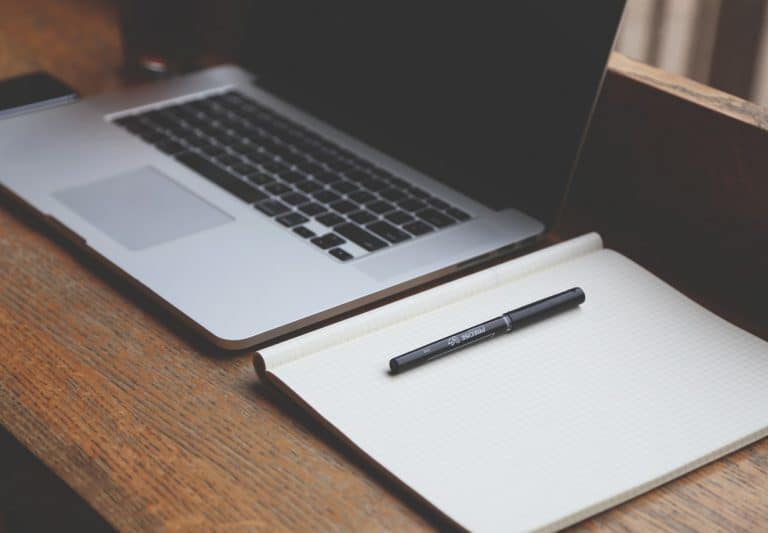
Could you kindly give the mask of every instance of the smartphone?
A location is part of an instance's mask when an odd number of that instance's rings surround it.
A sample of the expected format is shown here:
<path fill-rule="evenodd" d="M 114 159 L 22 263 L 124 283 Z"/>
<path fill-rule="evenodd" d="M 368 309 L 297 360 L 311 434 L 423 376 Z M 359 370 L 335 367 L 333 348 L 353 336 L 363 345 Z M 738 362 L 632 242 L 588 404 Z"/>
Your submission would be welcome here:
<path fill-rule="evenodd" d="M 68 103 L 76 100 L 78 95 L 76 91 L 59 80 L 44 72 L 37 72 L 7 79 L 0 81 L 0 119 L 8 118 L 13 115 L 35 111 L 45 108 Z"/>

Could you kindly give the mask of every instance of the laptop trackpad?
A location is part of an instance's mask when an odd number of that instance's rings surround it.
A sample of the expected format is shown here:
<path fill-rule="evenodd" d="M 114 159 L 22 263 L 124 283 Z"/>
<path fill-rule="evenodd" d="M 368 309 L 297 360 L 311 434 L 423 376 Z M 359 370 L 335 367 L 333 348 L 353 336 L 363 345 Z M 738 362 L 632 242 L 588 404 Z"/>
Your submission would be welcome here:
<path fill-rule="evenodd" d="M 56 192 L 53 196 L 116 241 L 132 250 L 139 250 L 218 226 L 234 219 L 176 183 L 154 168 L 148 166 L 119 174 L 91 183 Z"/>

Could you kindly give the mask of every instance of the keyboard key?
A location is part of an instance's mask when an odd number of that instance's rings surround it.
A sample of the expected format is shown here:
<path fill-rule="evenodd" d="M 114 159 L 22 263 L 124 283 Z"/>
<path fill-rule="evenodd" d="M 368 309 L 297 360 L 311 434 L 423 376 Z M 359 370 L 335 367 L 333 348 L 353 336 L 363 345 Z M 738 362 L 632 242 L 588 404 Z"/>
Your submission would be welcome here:
<path fill-rule="evenodd" d="M 206 156 L 212 158 L 219 157 L 227 154 L 226 153 L 225 149 L 216 145 L 208 144 L 201 146 L 197 147 L 198 150 Z"/>
<path fill-rule="evenodd" d="M 311 242 L 322 249 L 326 249 L 341 245 L 347 241 L 332 233 L 328 233 L 328 234 L 318 237 L 311 239 Z"/>
<path fill-rule="evenodd" d="M 330 184 L 338 181 L 342 179 L 340 175 L 335 172 L 329 171 L 325 171 L 327 172 L 322 172 L 318 174 L 314 174 L 315 179 L 321 182 L 326 184 Z"/>
<path fill-rule="evenodd" d="M 368 251 L 373 251 L 378 250 L 387 246 L 387 243 L 365 230 L 351 223 L 344 223 L 334 228 L 336 232 L 345 237 L 359 246 Z"/>
<path fill-rule="evenodd" d="M 237 174 L 242 176 L 246 176 L 253 173 L 257 172 L 257 168 L 247 163 L 242 162 L 238 164 L 231 167 L 231 170 Z"/>
<path fill-rule="evenodd" d="M 334 213 L 330 213 L 316 217 L 316 220 L 325 226 L 332 227 L 345 222 L 345 219 Z"/>
<path fill-rule="evenodd" d="M 409 198 L 398 203 L 401 208 L 407 211 L 414 212 L 422 209 L 428 206 L 427 204 L 420 200 L 413 198 Z"/>
<path fill-rule="evenodd" d="M 430 195 L 421 189 L 412 186 L 408 190 L 408 191 L 411 195 L 422 199 L 428 198 L 431 196 Z"/>
<path fill-rule="evenodd" d="M 268 192 L 274 195 L 281 195 L 290 192 L 292 189 L 285 184 L 276 182 L 268 185 L 264 187 Z"/>
<path fill-rule="evenodd" d="M 427 208 L 416 213 L 417 216 L 434 226 L 441 228 L 454 224 L 455 220 L 448 216 L 432 208 Z"/>
<path fill-rule="evenodd" d="M 298 208 L 301 212 L 309 216 L 315 216 L 328 210 L 322 204 L 314 203 L 309 203 L 302 205 Z"/>
<path fill-rule="evenodd" d="M 341 194 L 348 194 L 353 192 L 359 190 L 358 186 L 351 182 L 347 181 L 340 181 L 330 185 L 331 189 Z"/>
<path fill-rule="evenodd" d="M 367 211 L 360 211 L 353 213 L 349 214 L 348 217 L 353 221 L 359 224 L 366 224 L 373 221 L 378 219 L 378 217 L 374 215 Z"/>
<path fill-rule="evenodd" d="M 446 210 L 447 214 L 458 220 L 463 221 L 467 220 L 471 218 L 469 214 L 457 208 L 452 207 Z"/>
<path fill-rule="evenodd" d="M 309 220 L 301 214 L 294 212 L 293 212 L 277 217 L 276 220 L 280 223 L 288 227 L 306 223 Z"/>
<path fill-rule="evenodd" d="M 329 204 L 329 207 L 335 211 L 340 212 L 338 213 L 345 214 L 357 210 L 358 206 L 355 204 L 346 200 L 343 200 Z"/>
<path fill-rule="evenodd" d="M 322 189 L 322 185 L 317 182 L 310 180 L 306 180 L 297 184 L 293 185 L 298 189 L 305 193 L 312 193 L 318 191 Z"/>
<path fill-rule="evenodd" d="M 325 172 L 325 168 L 316 163 L 307 161 L 298 165 L 301 170 L 306 173 L 316 175 Z"/>
<path fill-rule="evenodd" d="M 389 188 L 379 192 L 380 196 L 390 201 L 395 202 L 400 201 L 408 197 L 407 196 L 406 193 L 398 189 L 393 188 Z"/>
<path fill-rule="evenodd" d="M 176 157 L 178 161 L 212 181 L 229 192 L 237 196 L 244 201 L 251 203 L 267 199 L 266 195 L 254 187 L 242 181 L 225 170 L 196 154 L 187 152 Z"/>
<path fill-rule="evenodd" d="M 435 229 L 422 221 L 417 221 L 404 225 L 402 228 L 414 235 L 419 236 L 433 231 Z"/>
<path fill-rule="evenodd" d="M 309 202 L 308 197 L 300 193 L 295 192 L 291 192 L 281 196 L 281 200 L 289 204 L 294 206 Z"/>
<path fill-rule="evenodd" d="M 390 203 L 379 200 L 380 201 L 375 201 L 366 205 L 367 208 L 375 213 L 380 214 L 386 213 L 395 209 L 395 207 Z"/>
<path fill-rule="evenodd" d="M 293 229 L 294 232 L 301 237 L 307 239 L 305 238 L 310 238 L 315 236 L 316 235 L 313 231 L 308 228 L 304 226 L 300 226 Z"/>
<path fill-rule="evenodd" d="M 347 261 L 352 259 L 353 257 L 352 255 L 340 248 L 335 248 L 328 251 L 333 256 L 342 261 Z"/>
<path fill-rule="evenodd" d="M 306 175 L 300 172 L 293 170 L 289 171 L 283 172 L 279 174 L 281 179 L 289 183 L 297 183 L 305 181 L 307 177 Z"/>
<path fill-rule="evenodd" d="M 216 163 L 222 166 L 229 167 L 233 167 L 244 162 L 238 157 L 228 154 L 225 155 L 221 156 L 215 158 Z"/>
<path fill-rule="evenodd" d="M 260 166 L 264 169 L 272 173 L 279 173 L 287 171 L 288 169 L 286 166 L 276 161 L 272 160 L 273 161 L 269 161 L 260 163 Z"/>
<path fill-rule="evenodd" d="M 384 221 L 379 221 L 366 226 L 367 229 L 387 240 L 393 243 L 398 243 L 410 239 L 411 235 Z"/>
<path fill-rule="evenodd" d="M 413 217 L 409 214 L 402 211 L 395 211 L 386 215 L 385 218 L 391 222 L 396 224 L 401 225 L 405 223 L 413 221 Z"/>
<path fill-rule="evenodd" d="M 375 200 L 375 196 L 369 192 L 361 190 L 360 191 L 354 192 L 348 195 L 349 199 L 359 204 L 364 204 L 369 202 Z"/>
<path fill-rule="evenodd" d="M 155 145 L 157 148 L 167 154 L 172 155 L 182 152 L 186 150 L 182 145 L 174 141 L 170 140 L 165 140 Z"/>
<path fill-rule="evenodd" d="M 276 216 L 284 213 L 291 210 L 289 207 L 277 200 L 267 200 L 254 204 L 254 208 L 255 207 L 264 213 L 269 216 Z"/>
<path fill-rule="evenodd" d="M 260 172 L 256 172 L 248 175 L 246 178 L 249 182 L 262 186 L 267 185 L 274 183 L 274 179 L 270 176 L 264 173 Z"/>
<path fill-rule="evenodd" d="M 313 194 L 314 198 L 319 201 L 327 204 L 338 201 L 342 198 L 335 193 L 327 190 L 322 190 L 324 191 L 319 191 Z"/>
<path fill-rule="evenodd" d="M 369 179 L 371 180 L 360 181 L 361 185 L 370 190 L 376 192 L 387 188 L 388 186 L 386 182 L 382 180 L 376 179 Z"/>
<path fill-rule="evenodd" d="M 438 198 L 433 197 L 427 199 L 427 202 L 433 206 L 439 209 L 444 210 L 450 207 L 450 205 L 442 200 Z"/>

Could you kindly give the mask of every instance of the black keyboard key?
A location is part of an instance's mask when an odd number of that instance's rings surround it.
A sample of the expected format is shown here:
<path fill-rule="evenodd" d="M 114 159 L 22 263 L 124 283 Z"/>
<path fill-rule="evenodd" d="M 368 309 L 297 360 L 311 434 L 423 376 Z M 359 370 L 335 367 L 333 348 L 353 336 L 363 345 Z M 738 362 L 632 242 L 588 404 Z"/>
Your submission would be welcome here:
<path fill-rule="evenodd" d="M 202 146 L 198 146 L 197 149 L 206 156 L 212 158 L 219 157 L 225 155 L 226 153 L 225 149 L 219 146 L 210 144 L 207 144 Z"/>
<path fill-rule="evenodd" d="M 278 222 L 288 227 L 296 226 L 297 225 L 306 223 L 309 220 L 304 216 L 296 212 L 292 212 L 275 218 Z"/>
<path fill-rule="evenodd" d="M 266 215 L 272 217 L 286 213 L 292 209 L 278 200 L 265 200 L 254 205 L 254 207 Z"/>
<path fill-rule="evenodd" d="M 396 211 L 390 213 L 385 216 L 386 219 L 393 223 L 400 225 L 413 221 L 413 217 L 409 214 L 402 211 Z"/>
<path fill-rule="evenodd" d="M 249 182 L 262 186 L 268 185 L 274 183 L 275 180 L 270 176 L 264 173 L 260 172 L 256 172 L 248 175 L 246 178 Z M 282 192 L 288 192 L 287 191 Z"/>
<path fill-rule="evenodd" d="M 373 221 L 378 219 L 378 217 L 374 215 L 367 211 L 362 210 L 354 213 L 349 214 L 348 217 L 353 221 L 359 224 L 366 224 Z"/>
<path fill-rule="evenodd" d="M 366 226 L 367 229 L 387 240 L 393 243 L 398 243 L 410 239 L 411 235 L 384 221 L 379 221 Z"/>
<path fill-rule="evenodd" d="M 374 200 L 375 196 L 369 192 L 361 190 L 348 195 L 349 199 L 360 204 L 364 204 Z"/>
<path fill-rule="evenodd" d="M 294 232 L 301 237 L 307 239 L 305 238 L 310 238 L 315 236 L 316 235 L 313 231 L 308 228 L 304 226 L 300 226 L 293 229 Z"/>
<path fill-rule="evenodd" d="M 442 200 L 441 199 L 432 197 L 427 199 L 427 202 L 438 209 L 444 210 L 450 207 L 450 205 Z"/>
<path fill-rule="evenodd" d="M 345 219 L 334 213 L 330 213 L 316 217 L 316 220 L 321 223 L 328 227 L 332 227 L 345 222 Z"/>
<path fill-rule="evenodd" d="M 196 154 L 192 153 L 184 153 L 176 157 L 178 161 L 209 179 L 229 192 L 237 196 L 246 202 L 251 203 L 263 200 L 267 198 L 262 192 L 234 176 L 227 171 Z"/>
<path fill-rule="evenodd" d="M 325 235 L 311 239 L 311 242 L 322 249 L 326 249 L 338 246 L 345 243 L 347 241 L 332 233 L 330 233 Z"/>
<path fill-rule="evenodd" d="M 411 195 L 421 199 L 429 198 L 430 196 L 428 193 L 416 187 L 411 187 L 407 190 Z"/>
<path fill-rule="evenodd" d="M 371 179 L 360 182 L 362 186 L 370 190 L 376 192 L 389 187 L 386 182 L 382 180 L 376 179 Z"/>
<path fill-rule="evenodd" d="M 358 186 L 353 183 L 349 181 L 340 181 L 330 185 L 333 190 L 341 194 L 348 194 L 354 192 L 358 190 Z"/>
<path fill-rule="evenodd" d="M 367 208 L 375 213 L 380 214 L 386 213 L 395 209 L 395 207 L 390 203 L 379 200 L 380 201 L 375 201 L 366 205 Z"/>
<path fill-rule="evenodd" d="M 325 190 L 314 193 L 313 196 L 318 201 L 328 204 L 329 203 L 335 202 L 341 199 L 339 195 L 331 191 Z"/>
<path fill-rule="evenodd" d="M 306 193 L 313 193 L 318 191 L 322 189 L 322 185 L 317 182 L 310 180 L 306 180 L 295 184 L 296 188 Z"/>
<path fill-rule="evenodd" d="M 273 183 L 264 187 L 266 191 L 274 195 L 281 195 L 289 192 L 293 189 L 282 183 Z"/>
<path fill-rule="evenodd" d="M 427 204 L 420 200 L 413 198 L 409 198 L 398 203 L 401 208 L 407 211 L 414 212 L 422 209 L 428 206 Z"/>
<path fill-rule="evenodd" d="M 353 256 L 344 250 L 340 248 L 335 248 L 328 251 L 333 256 L 342 261 L 347 261 L 353 258 Z"/>
<path fill-rule="evenodd" d="M 380 196 L 388 200 L 393 202 L 397 202 L 403 200 L 407 198 L 407 194 L 402 191 L 398 189 L 393 188 L 389 188 L 379 192 Z"/>
<path fill-rule="evenodd" d="M 257 168 L 247 163 L 242 162 L 238 164 L 231 167 L 231 170 L 235 173 L 241 176 L 247 176 L 250 174 L 257 172 Z"/>
<path fill-rule="evenodd" d="M 330 184 L 338 181 L 342 179 L 340 175 L 334 172 L 330 171 L 325 171 L 327 172 L 322 172 L 318 174 L 314 174 L 315 179 L 321 182 L 326 184 Z"/>
<path fill-rule="evenodd" d="M 342 201 L 335 202 L 329 205 L 330 208 L 340 213 L 345 214 L 357 210 L 358 206 L 355 204 L 346 200 L 340 200 Z"/>
<path fill-rule="evenodd" d="M 167 139 L 167 137 L 163 134 L 154 130 L 150 130 L 140 134 L 140 137 L 145 141 L 151 144 L 155 144 Z"/>
<path fill-rule="evenodd" d="M 417 212 L 416 215 L 430 224 L 439 228 L 445 227 L 455 223 L 454 219 L 432 208 L 428 208 Z"/>
<path fill-rule="evenodd" d="M 245 157 L 251 162 L 257 164 L 267 163 L 274 161 L 274 157 L 271 153 L 258 150 L 250 150 L 244 152 Z"/>
<path fill-rule="evenodd" d="M 301 170 L 306 173 L 316 175 L 325 172 L 326 169 L 316 163 L 307 161 L 298 165 Z"/>
<path fill-rule="evenodd" d="M 167 154 L 172 155 L 182 152 L 186 150 L 182 145 L 172 140 L 165 140 L 155 145 L 157 148 Z"/>
<path fill-rule="evenodd" d="M 228 154 L 226 154 L 215 158 L 216 163 L 222 166 L 230 167 L 241 164 L 243 161 L 238 157 Z"/>
<path fill-rule="evenodd" d="M 434 228 L 423 222 L 419 221 L 415 221 L 415 222 L 404 225 L 403 229 L 417 236 L 423 235 L 427 233 L 432 232 Z"/>
<path fill-rule="evenodd" d="M 470 215 L 463 211 L 457 208 L 452 207 L 446 210 L 447 214 L 458 220 L 463 221 L 470 219 Z"/>
<path fill-rule="evenodd" d="M 297 183 L 305 181 L 308 177 L 306 175 L 300 172 L 296 171 L 287 171 L 279 174 L 280 178 L 286 182 L 291 183 Z"/>
<path fill-rule="evenodd" d="M 314 203 L 309 203 L 302 205 L 298 208 L 301 212 L 309 216 L 315 216 L 328 210 L 322 204 Z"/>
<path fill-rule="evenodd" d="M 269 216 L 276 216 L 291 211 L 289 207 L 277 200 L 272 200 L 270 199 L 254 204 L 254 208 L 255 207 L 264 213 Z"/>
<path fill-rule="evenodd" d="M 273 160 L 272 161 L 262 162 L 260 163 L 261 167 L 270 172 L 275 173 L 280 173 L 288 170 L 288 168 L 283 164 Z"/>
<path fill-rule="evenodd" d="M 374 235 L 352 223 L 344 223 L 334 228 L 336 232 L 368 251 L 374 251 L 388 246 L 388 244 Z"/>
<path fill-rule="evenodd" d="M 385 175 L 380 174 L 382 173 L 376 174 L 382 177 L 386 177 L 387 181 L 392 185 L 398 187 L 402 189 L 406 189 L 411 186 L 404 180 L 391 175 L 385 171 L 381 171 L 385 173 Z"/>
<path fill-rule="evenodd" d="M 308 197 L 300 193 L 295 192 L 291 192 L 282 196 L 280 199 L 287 203 L 294 206 L 309 202 Z"/>

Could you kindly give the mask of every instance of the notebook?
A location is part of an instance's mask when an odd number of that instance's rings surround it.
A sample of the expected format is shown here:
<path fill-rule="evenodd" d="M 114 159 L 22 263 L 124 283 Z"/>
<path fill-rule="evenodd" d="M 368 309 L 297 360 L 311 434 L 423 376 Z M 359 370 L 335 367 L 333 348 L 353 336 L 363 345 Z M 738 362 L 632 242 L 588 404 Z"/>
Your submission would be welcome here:
<path fill-rule="evenodd" d="M 599 235 L 589 234 L 541 250 L 261 350 L 255 357 L 256 370 L 352 443 L 354 447 L 461 527 L 481 531 L 553 530 L 567 526 L 661 484 L 768 434 L 768 343 L 722 320 L 619 253 L 603 248 Z M 587 295 L 582 305 L 515 332 L 473 346 L 399 375 L 388 374 L 388 359 L 522 305 L 578 285 Z"/>

